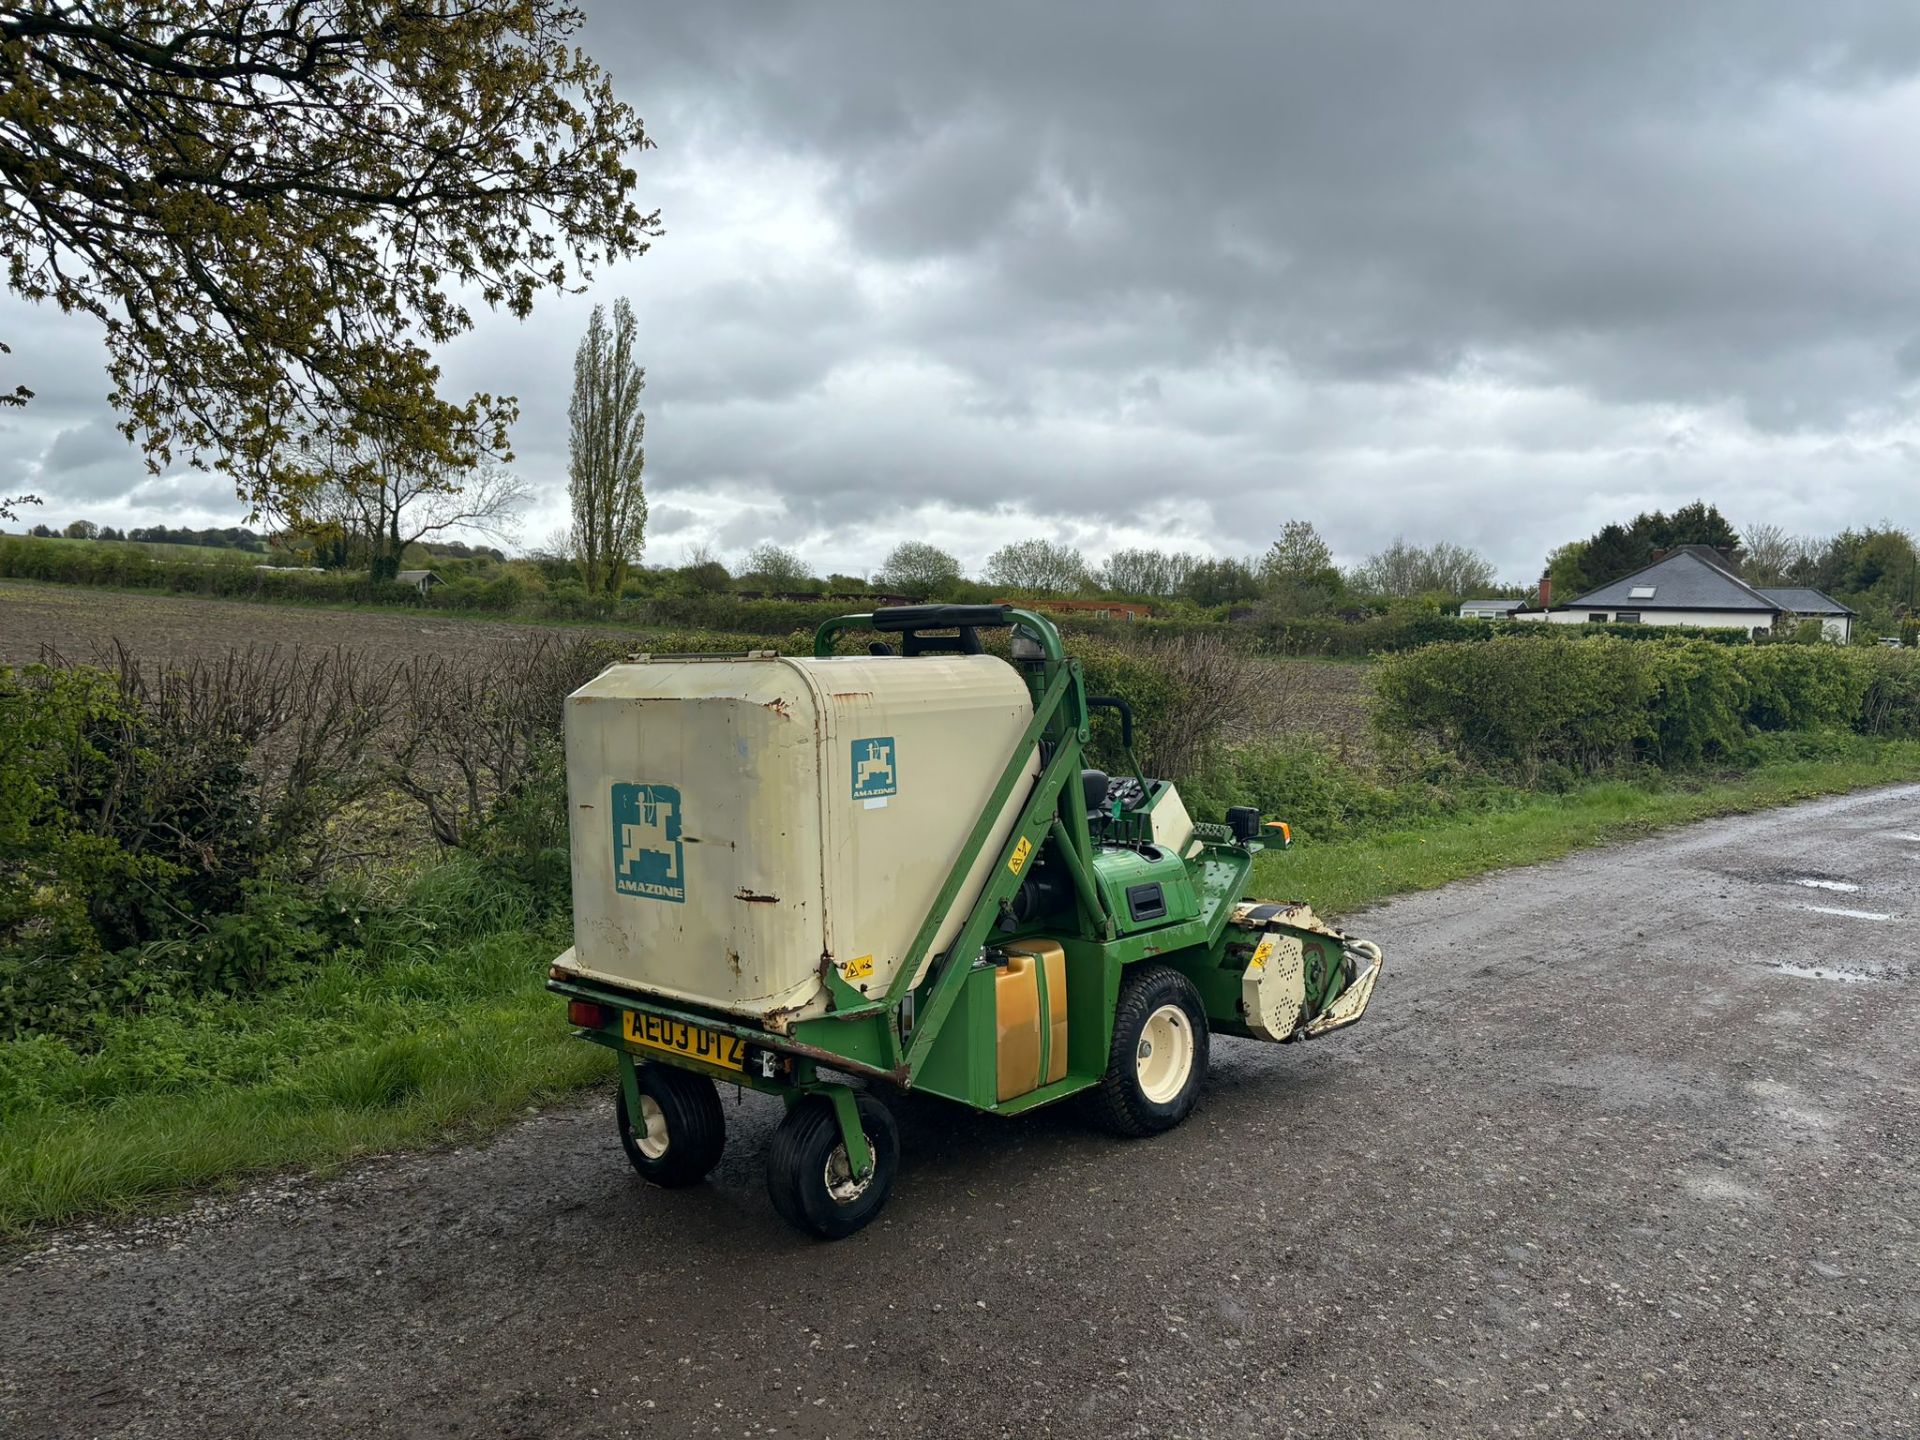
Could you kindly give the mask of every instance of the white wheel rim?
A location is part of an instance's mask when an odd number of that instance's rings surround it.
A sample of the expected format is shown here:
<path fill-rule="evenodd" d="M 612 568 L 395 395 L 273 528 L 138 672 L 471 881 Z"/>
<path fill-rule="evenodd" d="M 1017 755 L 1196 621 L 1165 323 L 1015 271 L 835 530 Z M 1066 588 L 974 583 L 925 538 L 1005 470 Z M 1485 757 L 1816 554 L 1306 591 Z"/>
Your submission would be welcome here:
<path fill-rule="evenodd" d="M 668 1129 L 662 1108 L 652 1096 L 644 1094 L 640 1096 L 641 1126 L 636 1132 L 636 1143 L 642 1155 L 649 1160 L 658 1160 L 664 1156 L 669 1146 Z"/>
<path fill-rule="evenodd" d="M 824 1169 L 824 1180 L 827 1194 L 837 1204 L 850 1204 L 864 1194 L 869 1187 L 877 1167 L 865 1178 L 855 1178 L 844 1143 L 834 1145 L 827 1159 Z M 869 1148 L 871 1152 L 872 1143 L 869 1135 Z"/>
<path fill-rule="evenodd" d="M 1180 1006 L 1170 1003 L 1160 1007 L 1149 1016 L 1142 1030 L 1136 1054 L 1136 1077 L 1140 1090 L 1149 1102 L 1162 1105 L 1173 1100 L 1187 1083 L 1194 1062 L 1194 1037 L 1190 1018 Z"/>

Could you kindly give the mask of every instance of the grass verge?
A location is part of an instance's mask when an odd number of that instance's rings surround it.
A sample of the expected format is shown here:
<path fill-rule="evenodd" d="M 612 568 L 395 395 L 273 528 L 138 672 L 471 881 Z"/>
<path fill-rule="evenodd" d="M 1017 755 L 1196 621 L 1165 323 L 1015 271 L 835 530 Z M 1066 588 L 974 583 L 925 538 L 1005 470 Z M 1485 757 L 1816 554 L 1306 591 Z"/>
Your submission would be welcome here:
<path fill-rule="evenodd" d="M 80 1050 L 43 1035 L 0 1045 L 0 1238 L 18 1240 L 36 1227 L 166 1202 L 187 1192 L 291 1167 L 326 1169 L 359 1156 L 476 1135 L 533 1105 L 611 1073 L 607 1052 L 572 1040 L 557 1000 L 543 989 L 546 967 L 566 945 L 565 924 L 502 897 L 474 867 L 453 864 L 426 876 L 406 904 L 363 949 L 264 995 L 184 998 L 114 1022 L 96 1049 Z"/>
<path fill-rule="evenodd" d="M 357 952 L 263 996 L 188 999 L 114 1022 L 99 1048 L 81 1052 L 45 1036 L 0 1045 L 0 1238 L 20 1240 L 42 1226 L 167 1203 L 189 1192 L 293 1167 L 327 1169 L 359 1156 L 476 1135 L 545 1100 L 606 1076 L 612 1065 L 605 1051 L 573 1041 L 542 981 L 548 961 L 566 945 L 565 924 L 500 891 L 471 867 L 455 864 L 428 874 L 387 928 Z M 1334 916 L 1379 899 L 1683 822 L 1920 777 L 1920 742 L 1855 742 L 1835 756 L 1779 759 L 1743 774 L 1708 779 L 1597 783 L 1552 796 L 1509 794 L 1503 806 L 1262 856 L 1254 869 L 1257 894 L 1306 898 Z"/>
<path fill-rule="evenodd" d="M 1553 795 L 1526 795 L 1510 806 L 1266 854 L 1256 860 L 1253 879 L 1258 894 L 1307 899 L 1323 914 L 1340 915 L 1397 894 L 1432 888 L 1497 869 L 1553 860 L 1580 848 L 1714 816 L 1758 810 L 1809 798 L 1920 779 L 1920 742 L 1856 740 L 1841 757 L 1775 760 L 1754 770 L 1721 777 L 1598 782 Z"/>

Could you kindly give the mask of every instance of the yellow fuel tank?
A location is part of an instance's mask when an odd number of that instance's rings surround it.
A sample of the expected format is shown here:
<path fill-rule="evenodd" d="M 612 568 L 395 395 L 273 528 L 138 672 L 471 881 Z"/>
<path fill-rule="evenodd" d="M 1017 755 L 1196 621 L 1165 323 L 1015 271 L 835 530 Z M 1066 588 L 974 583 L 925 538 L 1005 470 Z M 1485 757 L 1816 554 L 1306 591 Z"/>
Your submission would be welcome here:
<path fill-rule="evenodd" d="M 1007 963 L 997 971 L 995 989 L 997 1032 L 997 1099 L 1004 1101 L 1065 1077 L 1068 1054 L 1066 971 L 1064 950 L 1057 941 L 1040 941 L 1007 948 Z"/>

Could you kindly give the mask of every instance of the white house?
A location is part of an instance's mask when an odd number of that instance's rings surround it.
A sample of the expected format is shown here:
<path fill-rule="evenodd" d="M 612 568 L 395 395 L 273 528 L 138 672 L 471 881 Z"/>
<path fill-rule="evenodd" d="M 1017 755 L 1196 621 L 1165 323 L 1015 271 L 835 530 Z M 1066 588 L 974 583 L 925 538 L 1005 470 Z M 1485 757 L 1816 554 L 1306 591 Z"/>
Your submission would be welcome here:
<path fill-rule="evenodd" d="M 1510 618 L 1522 607 L 1524 601 L 1507 599 L 1475 599 L 1462 601 L 1459 610 L 1460 619 L 1502 620 Z"/>
<path fill-rule="evenodd" d="M 1743 629 L 1754 632 L 1793 627 L 1802 619 L 1820 619 L 1824 637 L 1844 644 L 1849 638 L 1853 612 L 1817 590 L 1802 588 L 1757 589 L 1738 577 L 1719 553 L 1707 546 L 1682 546 L 1659 557 L 1651 565 L 1554 608 L 1519 612 L 1511 618 L 1561 624 L 1639 624 Z"/>

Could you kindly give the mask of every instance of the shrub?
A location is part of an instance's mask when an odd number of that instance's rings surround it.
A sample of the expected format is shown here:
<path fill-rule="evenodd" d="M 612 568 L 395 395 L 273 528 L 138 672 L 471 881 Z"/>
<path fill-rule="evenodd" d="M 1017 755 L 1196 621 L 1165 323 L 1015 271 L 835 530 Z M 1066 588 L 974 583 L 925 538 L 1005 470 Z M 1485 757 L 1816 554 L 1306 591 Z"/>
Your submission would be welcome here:
<path fill-rule="evenodd" d="M 1825 725 L 1851 725 L 1860 713 L 1861 704 L 1874 673 L 1871 665 L 1861 663 L 1860 655 L 1833 645 L 1769 644 L 1740 656 L 1740 667 L 1750 687 L 1745 719 L 1760 730 L 1793 730 Z"/>
<path fill-rule="evenodd" d="M 1745 718 L 1750 687 L 1737 660 L 1746 658 L 1723 646 L 1680 640 L 1648 648 L 1655 688 L 1648 700 L 1647 757 L 1662 767 L 1683 767 L 1736 756 L 1743 750 L 1747 733 Z"/>
<path fill-rule="evenodd" d="M 1638 757 L 1672 768 L 1750 755 L 1752 734 L 1843 727 L 1885 736 L 1920 735 L 1920 658 L 1896 651 L 1786 644 L 1735 648 L 1669 635 L 1652 646 L 1579 634 L 1553 641 L 1499 635 L 1481 645 L 1443 644 L 1389 659 L 1380 667 L 1378 724 L 1392 737 L 1431 739 L 1466 761 L 1538 778 L 1549 765 L 1590 774 Z"/>
<path fill-rule="evenodd" d="M 1846 652 L 1867 678 L 1853 725 L 1863 733 L 1878 736 L 1920 738 L 1920 651 L 1873 648 Z"/>
<path fill-rule="evenodd" d="M 1649 710 L 1658 689 L 1652 647 L 1604 637 L 1550 643 L 1516 636 L 1495 636 L 1485 641 L 1439 643 L 1384 660 L 1376 685 L 1376 720 L 1388 736 L 1402 741 L 1428 739 L 1467 761 L 1511 771 L 1532 784 L 1556 772 L 1596 773 L 1627 764 L 1652 731 Z"/>

